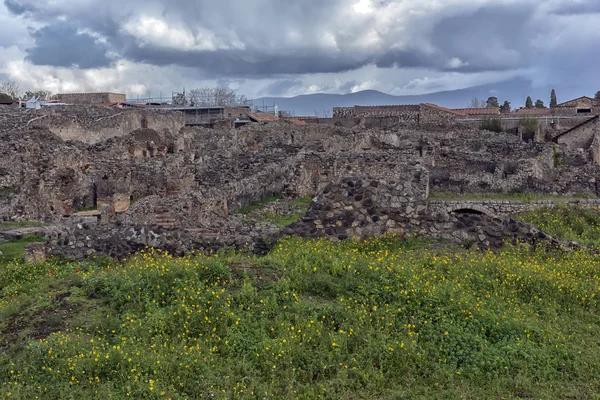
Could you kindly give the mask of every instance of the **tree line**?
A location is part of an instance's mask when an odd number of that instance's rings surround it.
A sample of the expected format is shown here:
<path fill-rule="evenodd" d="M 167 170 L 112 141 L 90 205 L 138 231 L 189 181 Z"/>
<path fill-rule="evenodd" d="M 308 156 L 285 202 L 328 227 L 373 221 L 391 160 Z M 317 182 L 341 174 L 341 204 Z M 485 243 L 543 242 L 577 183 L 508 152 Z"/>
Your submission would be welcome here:
<path fill-rule="evenodd" d="M 511 111 L 511 102 L 507 101 L 500 105 L 497 97 L 491 97 L 486 100 L 488 101 L 479 100 L 476 96 L 469 105 L 469 108 L 500 108 L 501 113 L 507 113 Z M 537 99 L 534 104 L 532 97 L 528 95 L 525 102 L 525 109 L 532 109 L 536 108 L 541 109 L 547 108 L 546 107 L 543 100 Z M 558 105 L 556 92 L 553 88 L 550 95 L 550 100 L 549 107 L 552 108 Z M 600 90 L 595 94 L 594 98 L 600 101 Z"/>

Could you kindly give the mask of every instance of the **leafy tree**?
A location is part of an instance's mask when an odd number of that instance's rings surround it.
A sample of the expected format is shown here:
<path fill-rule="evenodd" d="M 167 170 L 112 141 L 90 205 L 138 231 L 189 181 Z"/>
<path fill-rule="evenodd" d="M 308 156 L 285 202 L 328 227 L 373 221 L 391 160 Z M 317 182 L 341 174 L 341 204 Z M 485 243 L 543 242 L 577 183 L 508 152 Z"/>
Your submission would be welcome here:
<path fill-rule="evenodd" d="M 552 89 L 551 94 L 550 107 L 556 107 L 558 103 L 557 102 L 557 98 L 556 94 L 555 89 Z"/>
<path fill-rule="evenodd" d="M 511 106 L 509 101 L 505 101 L 502 106 L 500 110 L 503 113 L 510 113 L 511 109 Z"/>
<path fill-rule="evenodd" d="M 500 118 L 498 117 L 485 117 L 480 125 L 480 129 L 498 133 L 500 133 L 504 131 L 502 126 L 502 122 Z"/>
<path fill-rule="evenodd" d="M 528 109 L 530 109 L 534 107 L 533 101 L 531 97 L 529 95 L 526 100 L 525 107 Z"/>
<path fill-rule="evenodd" d="M 537 99 L 535 103 L 535 108 L 546 108 L 544 103 L 541 99 Z"/>
<path fill-rule="evenodd" d="M 597 91 L 595 95 L 595 99 L 600 100 L 600 91 Z"/>
<path fill-rule="evenodd" d="M 499 105 L 497 97 L 489 97 L 487 101 L 486 102 L 486 107 L 489 108 L 495 108 L 499 107 Z"/>

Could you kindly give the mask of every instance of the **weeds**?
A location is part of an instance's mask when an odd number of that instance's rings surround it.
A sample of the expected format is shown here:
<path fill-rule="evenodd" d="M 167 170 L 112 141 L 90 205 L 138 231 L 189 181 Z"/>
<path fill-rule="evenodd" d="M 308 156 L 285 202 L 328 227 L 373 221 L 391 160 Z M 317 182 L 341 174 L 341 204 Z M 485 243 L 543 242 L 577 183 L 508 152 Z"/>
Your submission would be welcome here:
<path fill-rule="evenodd" d="M 600 351 L 598 347 L 600 282 L 597 256 L 586 252 L 554 253 L 510 247 L 499 253 L 463 251 L 452 247 L 431 251 L 433 243 L 424 241 L 400 242 L 394 238 L 334 244 L 326 240 L 293 239 L 280 242 L 267 257 L 257 257 L 234 253 L 177 258 L 148 249 L 126 262 L 10 264 L 0 269 L 0 383 L 0 397 L 25 398 L 339 398 L 593 398 L 597 394 Z"/>

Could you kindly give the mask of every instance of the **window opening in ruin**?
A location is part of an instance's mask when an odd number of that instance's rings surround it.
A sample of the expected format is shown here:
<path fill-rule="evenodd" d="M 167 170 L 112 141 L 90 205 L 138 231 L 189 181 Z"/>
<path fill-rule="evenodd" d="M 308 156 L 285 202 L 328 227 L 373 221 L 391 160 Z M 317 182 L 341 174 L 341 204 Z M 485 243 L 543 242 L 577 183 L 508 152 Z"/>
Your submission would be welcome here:
<path fill-rule="evenodd" d="M 577 114 L 591 114 L 592 110 L 589 108 L 582 109 L 584 108 L 580 109 L 577 109 Z"/>

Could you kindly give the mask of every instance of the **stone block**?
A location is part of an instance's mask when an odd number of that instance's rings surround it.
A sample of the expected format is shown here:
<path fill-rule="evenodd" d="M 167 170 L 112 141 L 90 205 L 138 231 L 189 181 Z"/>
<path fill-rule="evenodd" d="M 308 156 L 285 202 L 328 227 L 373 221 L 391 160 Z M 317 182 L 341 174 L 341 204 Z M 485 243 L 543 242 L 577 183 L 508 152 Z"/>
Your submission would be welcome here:
<path fill-rule="evenodd" d="M 116 214 L 115 210 L 113 206 L 109 204 L 103 204 L 100 209 L 101 218 L 100 219 L 100 224 L 103 225 L 107 225 L 111 223 Z"/>
<path fill-rule="evenodd" d="M 46 260 L 46 249 L 44 243 L 30 243 L 25 246 L 24 253 L 25 262 L 29 263 L 42 262 Z"/>

